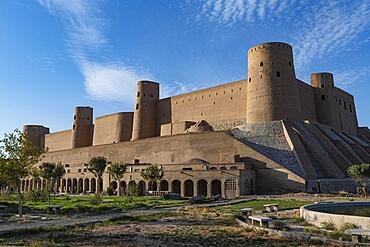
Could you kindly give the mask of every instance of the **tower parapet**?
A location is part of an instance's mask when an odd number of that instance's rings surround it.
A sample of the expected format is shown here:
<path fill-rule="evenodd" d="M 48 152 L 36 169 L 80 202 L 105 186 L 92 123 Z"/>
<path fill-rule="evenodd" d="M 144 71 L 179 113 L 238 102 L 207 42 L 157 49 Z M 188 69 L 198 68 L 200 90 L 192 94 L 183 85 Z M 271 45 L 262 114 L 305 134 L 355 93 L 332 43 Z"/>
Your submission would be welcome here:
<path fill-rule="evenodd" d="M 133 121 L 133 127 L 132 136 L 131 140 L 133 140 L 151 137 L 158 136 L 159 134 L 157 123 L 157 106 L 159 98 L 159 85 L 157 82 L 149 81 L 139 81 L 137 85 L 137 93 L 136 102 Z"/>
<path fill-rule="evenodd" d="M 31 142 L 33 145 L 42 149 L 46 148 L 45 147 L 45 134 L 48 134 L 50 129 L 41 125 L 25 125 L 23 128 L 23 132 Z"/>
<path fill-rule="evenodd" d="M 81 147 L 90 146 L 92 145 L 93 133 L 93 108 L 89 107 L 86 107 L 80 106 L 75 108 L 73 123 L 71 139 L 71 148 L 77 148 Z"/>
<path fill-rule="evenodd" d="M 334 88 L 334 81 L 333 74 L 328 72 L 322 72 L 320 73 L 315 73 L 311 74 L 311 85 L 312 87 L 325 89 L 326 88 Z"/>
<path fill-rule="evenodd" d="M 289 44 L 277 42 L 271 42 L 258 45 L 249 49 L 248 54 L 247 109 L 246 121 L 249 123 L 267 122 L 277 120 L 303 120 L 302 111 L 300 105 L 300 98 L 296 81 L 292 48 Z"/>

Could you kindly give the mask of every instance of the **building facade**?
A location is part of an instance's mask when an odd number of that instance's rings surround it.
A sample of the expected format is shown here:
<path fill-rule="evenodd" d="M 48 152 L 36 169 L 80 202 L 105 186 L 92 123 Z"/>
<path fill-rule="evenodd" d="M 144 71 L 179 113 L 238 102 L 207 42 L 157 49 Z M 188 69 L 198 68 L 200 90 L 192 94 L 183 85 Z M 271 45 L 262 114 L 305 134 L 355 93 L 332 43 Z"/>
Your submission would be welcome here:
<path fill-rule="evenodd" d="M 331 178 L 342 178 L 346 176 L 345 169 L 352 163 L 370 160 L 369 151 L 369 129 L 358 127 L 355 103 L 352 95 L 336 87 L 333 74 L 325 72 L 312 74 L 310 85 L 297 79 L 295 73 L 292 47 L 287 43 L 274 42 L 257 45 L 248 50 L 248 77 L 242 80 L 175 96 L 161 99 L 159 95 L 159 83 L 150 81 L 139 81 L 137 85 L 136 102 L 133 112 L 122 112 L 99 117 L 93 123 L 93 109 L 89 107 L 77 107 L 73 116 L 72 129 L 51 133 L 47 127 L 35 125 L 26 125 L 24 129 L 34 144 L 49 150 L 40 161 L 63 162 L 67 172 L 65 178 L 59 182 L 57 190 L 61 192 L 77 193 L 94 192 L 96 188 L 96 178 L 85 169 L 90 158 L 97 156 L 106 156 L 109 162 L 123 162 L 132 165 L 123 181 L 114 181 L 106 174 L 103 180 L 103 187 L 117 187 L 117 182 L 121 182 L 124 189 L 132 181 L 141 188 L 142 193 L 152 191 L 150 185 L 140 177 L 140 171 L 145 168 L 145 164 L 155 164 L 161 166 L 165 172 L 164 182 L 155 187 L 157 191 L 169 191 L 178 192 L 184 195 L 215 195 L 216 191 L 225 196 L 232 197 L 255 192 L 263 193 L 275 190 L 286 191 L 298 191 L 307 190 L 306 183 L 308 179 Z M 338 162 L 331 149 L 335 149 L 346 162 Z M 31 181 L 25 181 L 24 189 L 31 188 Z M 275 143 L 268 143 L 263 140 L 279 138 Z M 263 179 L 271 180 L 270 188 L 264 184 Z M 203 161 L 199 163 L 187 162 L 190 160 Z M 269 132 L 268 125 L 277 132 Z M 243 132 L 243 128 L 250 128 L 249 132 Z M 235 188 L 234 192 L 230 192 L 230 188 Z M 176 187 L 180 181 L 180 188 Z"/>

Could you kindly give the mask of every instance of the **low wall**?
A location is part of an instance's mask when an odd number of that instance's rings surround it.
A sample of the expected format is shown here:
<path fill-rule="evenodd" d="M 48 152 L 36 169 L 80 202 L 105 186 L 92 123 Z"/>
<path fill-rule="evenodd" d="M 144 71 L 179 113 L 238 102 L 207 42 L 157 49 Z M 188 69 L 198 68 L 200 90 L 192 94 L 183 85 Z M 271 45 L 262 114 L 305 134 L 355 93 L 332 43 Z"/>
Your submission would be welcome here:
<path fill-rule="evenodd" d="M 338 214 L 330 213 L 325 213 L 314 210 L 318 210 L 336 206 L 337 207 L 347 207 L 349 208 L 355 205 L 361 205 L 370 207 L 370 202 L 349 202 L 345 203 L 329 203 L 313 204 L 300 207 L 300 216 L 316 226 L 320 227 L 323 222 L 333 222 L 337 228 L 346 223 L 352 223 L 360 227 L 370 229 L 370 217 L 365 217 L 349 215 Z"/>
<path fill-rule="evenodd" d="M 340 191 L 342 191 L 352 193 L 357 193 L 356 186 L 357 188 L 357 182 L 352 179 L 320 179 L 318 180 L 306 180 L 306 192 L 313 193 L 336 193 Z M 370 189 L 370 180 L 368 180 L 368 184 L 367 188 L 369 192 Z"/>

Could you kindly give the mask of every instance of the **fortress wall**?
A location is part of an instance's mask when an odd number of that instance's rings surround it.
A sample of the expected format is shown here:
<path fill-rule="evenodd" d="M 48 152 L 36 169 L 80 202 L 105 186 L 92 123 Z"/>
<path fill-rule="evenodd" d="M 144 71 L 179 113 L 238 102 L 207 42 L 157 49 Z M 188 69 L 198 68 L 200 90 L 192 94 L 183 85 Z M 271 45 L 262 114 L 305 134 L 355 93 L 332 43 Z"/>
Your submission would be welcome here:
<path fill-rule="evenodd" d="M 301 109 L 302 109 L 303 119 L 306 120 L 317 122 L 316 110 L 315 103 L 315 98 L 314 89 L 309 85 L 302 81 L 298 80 L 297 81 L 298 89 L 300 97 Z"/>
<path fill-rule="evenodd" d="M 343 126 L 343 132 L 350 134 L 357 135 L 358 125 L 356 110 L 355 106 L 354 97 L 350 94 L 338 88 L 333 88 L 333 95 L 332 100 L 335 101 L 335 104 L 341 117 L 341 121 Z M 337 102 L 335 97 L 336 95 L 338 100 Z"/>
<path fill-rule="evenodd" d="M 193 158 L 203 159 L 212 164 L 228 163 L 235 160 L 235 155 L 239 155 L 242 157 L 249 157 L 257 161 L 261 169 L 257 173 L 261 175 L 260 183 L 256 186 L 259 192 L 279 189 L 293 191 L 304 190 L 304 180 L 265 156 L 234 138 L 223 132 L 206 132 L 202 133 L 190 133 L 182 135 L 169 136 L 149 138 L 135 141 L 104 145 L 94 146 L 47 153 L 41 162 L 60 162 L 70 165 L 70 171 L 74 172 L 79 169 L 84 168 L 84 164 L 88 162 L 92 157 L 99 156 L 105 156 L 109 162 L 117 162 L 132 163 L 136 158 L 140 163 L 163 164 L 181 164 Z M 223 171 L 219 171 L 221 176 Z M 266 184 L 267 179 L 270 183 Z M 272 188 L 270 184 L 274 185 Z"/>
<path fill-rule="evenodd" d="M 160 100 L 158 106 L 158 120 L 159 126 L 167 123 L 185 121 L 195 121 L 205 120 L 211 123 L 232 120 L 240 120 L 245 119 L 246 115 L 247 89 L 247 83 L 245 79 L 240 81 L 234 82 L 193 92 L 172 97 Z"/>
<path fill-rule="evenodd" d="M 72 130 L 64 130 L 66 131 L 53 132 L 55 133 L 47 134 L 45 136 L 45 147 L 48 148 L 48 151 L 51 152 L 62 150 L 70 149 L 71 145 L 71 136 Z"/>
<path fill-rule="evenodd" d="M 129 141 L 131 138 L 132 132 L 133 112 L 119 112 L 121 113 L 116 113 L 105 116 L 103 116 L 96 118 L 94 130 L 93 145 L 100 145 L 105 144 L 116 143 L 124 141 Z"/>
<path fill-rule="evenodd" d="M 45 134 L 49 134 L 49 128 L 45 127 L 41 125 L 25 125 L 23 128 L 23 133 L 25 133 L 28 138 L 32 143 L 35 146 L 43 149 L 45 146 Z"/>

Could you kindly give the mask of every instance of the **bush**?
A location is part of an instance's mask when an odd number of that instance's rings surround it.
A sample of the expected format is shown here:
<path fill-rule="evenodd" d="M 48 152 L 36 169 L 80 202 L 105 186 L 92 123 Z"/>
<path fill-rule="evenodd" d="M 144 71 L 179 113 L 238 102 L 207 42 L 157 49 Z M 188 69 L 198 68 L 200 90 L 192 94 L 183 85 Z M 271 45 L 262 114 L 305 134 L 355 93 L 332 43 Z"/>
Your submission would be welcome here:
<path fill-rule="evenodd" d="M 287 231 L 291 228 L 283 221 L 278 220 L 274 220 L 272 221 L 274 228 L 274 229 Z"/>
<path fill-rule="evenodd" d="M 351 223 L 346 222 L 348 223 L 345 223 L 342 225 L 341 226 L 339 229 L 340 231 L 344 232 L 345 230 L 358 228 L 360 227 L 355 224 Z"/>
<path fill-rule="evenodd" d="M 112 188 L 108 187 L 106 190 L 106 193 L 110 196 L 114 195 L 114 190 Z"/>
<path fill-rule="evenodd" d="M 28 191 L 23 194 L 23 197 L 25 201 L 31 201 L 35 203 L 39 202 L 43 202 L 47 201 L 48 197 L 48 195 L 47 191 L 43 190 L 38 190 L 34 191 Z"/>
<path fill-rule="evenodd" d="M 320 223 L 322 224 L 321 225 L 323 229 L 330 230 L 334 230 L 336 229 L 335 224 L 331 221 L 324 221 Z"/>

